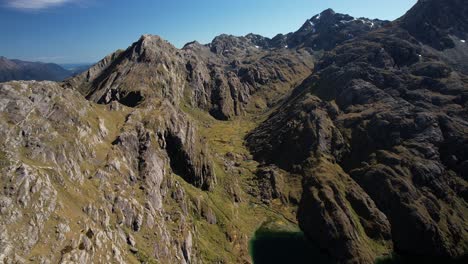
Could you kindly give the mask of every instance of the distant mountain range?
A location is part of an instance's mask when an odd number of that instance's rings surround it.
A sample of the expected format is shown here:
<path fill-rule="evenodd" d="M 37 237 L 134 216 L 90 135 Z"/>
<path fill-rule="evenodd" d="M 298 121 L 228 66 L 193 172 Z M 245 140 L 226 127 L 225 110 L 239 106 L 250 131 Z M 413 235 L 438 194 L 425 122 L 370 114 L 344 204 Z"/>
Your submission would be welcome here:
<path fill-rule="evenodd" d="M 61 81 L 65 79 L 81 73 L 89 68 L 92 64 L 68 64 L 60 65 L 52 63 L 35 62 L 23 61 L 14 59 L 10 59 L 0 56 L 0 82 L 3 82 L 15 80 L 36 80 L 41 81 L 45 80 L 54 81 Z"/>

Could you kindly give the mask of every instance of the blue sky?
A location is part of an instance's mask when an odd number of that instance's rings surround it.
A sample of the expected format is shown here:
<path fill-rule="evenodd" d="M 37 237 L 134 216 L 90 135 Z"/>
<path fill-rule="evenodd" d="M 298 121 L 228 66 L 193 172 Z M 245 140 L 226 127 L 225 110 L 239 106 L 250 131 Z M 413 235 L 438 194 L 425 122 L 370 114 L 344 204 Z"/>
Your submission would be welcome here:
<path fill-rule="evenodd" d="M 65 63 L 95 62 L 117 49 L 126 48 L 143 34 L 149 33 L 159 35 L 168 40 L 179 48 L 189 41 L 196 40 L 202 43 L 208 43 L 217 35 L 224 33 L 236 35 L 244 35 L 251 32 L 271 37 L 279 33 L 286 33 L 297 30 L 307 19 L 327 8 L 332 8 L 337 12 L 349 14 L 356 17 L 366 17 L 393 20 L 401 16 L 417 1 L 415 0 L 249 0 L 0 0 L 0 34 L 3 38 L 0 42 L 0 56 L 26 60 Z"/>

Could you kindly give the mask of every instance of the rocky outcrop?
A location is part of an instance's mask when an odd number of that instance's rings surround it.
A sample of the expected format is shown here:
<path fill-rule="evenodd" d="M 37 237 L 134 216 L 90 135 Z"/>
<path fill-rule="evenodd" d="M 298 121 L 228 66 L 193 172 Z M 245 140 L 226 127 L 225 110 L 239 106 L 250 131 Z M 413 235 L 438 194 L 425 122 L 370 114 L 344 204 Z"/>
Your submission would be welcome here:
<path fill-rule="evenodd" d="M 133 158 L 136 162 L 134 168 L 143 171 L 148 170 L 145 160 L 146 152 L 150 147 L 150 145 L 155 144 L 165 151 L 170 161 L 170 166 L 175 173 L 181 176 L 188 182 L 198 187 L 208 190 L 214 185 L 216 181 L 208 150 L 206 149 L 205 142 L 197 136 L 196 127 L 189 118 L 167 102 L 152 104 L 153 106 L 127 117 L 127 123 L 131 130 L 124 133 L 117 138 L 113 143 L 115 145 L 120 145 L 125 147 L 125 152 L 128 156 L 128 159 Z M 155 111 L 163 113 L 156 118 L 151 114 Z"/>
<path fill-rule="evenodd" d="M 271 204 L 273 201 L 278 200 L 283 204 L 296 206 L 299 203 L 302 191 L 300 189 L 302 176 L 289 173 L 273 165 L 261 166 L 256 170 L 256 186 L 259 190 L 254 194 L 259 197 L 264 204 Z"/>
<path fill-rule="evenodd" d="M 195 232 L 192 219 L 187 208 L 187 199 L 181 186 L 172 174 L 178 167 L 171 166 L 175 158 L 169 148 L 176 147 L 182 154 L 189 173 L 181 175 L 190 183 L 204 189 L 211 189 L 215 182 L 214 172 L 203 143 L 196 135 L 196 129 L 185 116 L 167 102 L 154 103 L 154 107 L 135 111 L 115 103 L 103 107 L 89 102 L 75 91 L 63 88 L 53 82 L 13 82 L 0 85 L 2 118 L 0 129 L 1 137 L 1 179 L 0 209 L 2 213 L 0 224 L 2 231 L 0 253 L 3 263 L 13 263 L 27 259 L 31 261 L 67 263 L 110 262 L 122 263 L 149 258 L 165 262 L 189 263 L 194 253 L 191 234 Z M 166 114 L 154 119 L 156 113 L 163 110 Z M 43 253 L 42 247 L 58 249 Z M 179 140 L 180 145 L 174 146 L 173 139 Z M 177 196 L 170 196 L 171 192 L 178 192 Z"/>
<path fill-rule="evenodd" d="M 335 164 L 319 159 L 319 161 L 306 171 L 307 176 L 304 182 L 304 190 L 298 215 L 298 219 L 302 230 L 321 248 L 329 252 L 341 263 L 373 263 L 376 256 L 384 254 L 392 250 L 391 231 L 390 224 L 385 214 L 378 209 L 374 202 L 359 185 L 355 182 Z"/>

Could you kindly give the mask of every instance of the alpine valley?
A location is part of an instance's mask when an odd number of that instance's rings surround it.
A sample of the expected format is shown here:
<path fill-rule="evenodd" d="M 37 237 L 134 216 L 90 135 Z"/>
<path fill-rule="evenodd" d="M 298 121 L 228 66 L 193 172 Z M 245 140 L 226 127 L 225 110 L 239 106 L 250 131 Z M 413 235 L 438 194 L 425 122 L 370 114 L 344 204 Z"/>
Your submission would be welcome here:
<path fill-rule="evenodd" d="M 466 263 L 468 251 L 468 42 L 468 4 L 466 0 L 420 0 L 406 15 L 394 21 L 351 17 L 329 9 L 309 19 L 295 32 L 270 38 L 252 34 L 241 37 L 222 34 L 206 45 L 191 41 L 180 50 L 158 36 L 144 35 L 127 49 L 114 52 L 84 72 L 63 82 L 41 81 L 13 81 L 0 84 L 0 263 L 367 263 Z M 264 262 L 258 256 L 263 238 L 276 248 L 267 254 L 281 254 L 285 260 Z M 306 254 L 298 258 L 296 248 L 305 247 Z"/>

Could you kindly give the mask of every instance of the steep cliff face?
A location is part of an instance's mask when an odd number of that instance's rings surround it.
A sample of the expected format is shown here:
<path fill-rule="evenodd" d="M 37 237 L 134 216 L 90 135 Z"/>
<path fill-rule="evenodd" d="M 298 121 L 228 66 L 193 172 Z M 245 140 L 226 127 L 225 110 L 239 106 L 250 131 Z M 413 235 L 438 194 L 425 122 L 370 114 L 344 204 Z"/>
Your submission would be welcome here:
<path fill-rule="evenodd" d="M 462 70 L 445 63 L 445 50 L 439 51 L 425 45 L 425 39 L 419 38 L 426 31 L 408 32 L 401 21 L 415 20 L 412 13 L 423 14 L 415 19 L 431 17 L 423 7 L 437 13 L 454 9 L 465 10 L 465 5 L 458 1 L 422 1 L 404 17 L 391 25 L 345 43 L 326 54 L 316 66 L 316 72 L 299 86 L 285 104 L 249 135 L 248 140 L 251 150 L 258 159 L 304 175 L 304 189 L 298 217 L 301 226 L 308 236 L 343 261 L 349 263 L 372 263 L 378 255 L 393 249 L 402 254 L 456 259 L 465 255 L 468 249 L 466 190 L 466 156 L 468 128 L 466 107 L 467 79 Z M 466 27 L 465 16 L 456 17 L 456 13 L 443 15 L 461 23 L 450 28 L 462 30 Z M 447 25 L 434 23 L 433 27 L 443 32 Z M 450 48 L 467 51 L 467 45 Z M 417 20 L 411 23 L 419 25 L 425 22 Z M 435 11 L 432 5 L 444 7 Z"/>

